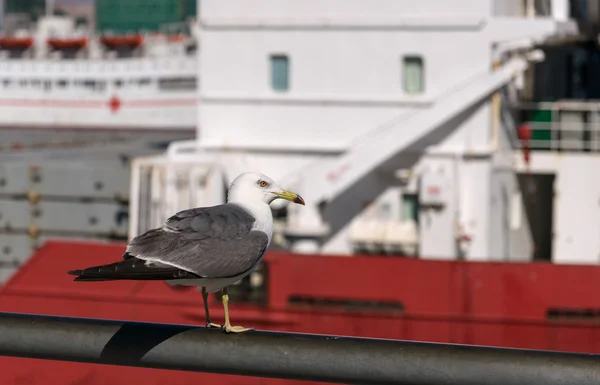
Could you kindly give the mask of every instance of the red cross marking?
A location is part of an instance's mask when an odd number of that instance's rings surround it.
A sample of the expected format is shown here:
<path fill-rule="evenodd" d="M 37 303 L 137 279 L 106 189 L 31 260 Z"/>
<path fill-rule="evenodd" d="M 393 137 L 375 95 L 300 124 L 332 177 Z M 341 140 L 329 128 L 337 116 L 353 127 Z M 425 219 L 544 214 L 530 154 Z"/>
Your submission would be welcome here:
<path fill-rule="evenodd" d="M 113 96 L 109 101 L 109 107 L 113 113 L 117 112 L 121 105 L 121 102 L 119 98 L 115 96 Z"/>

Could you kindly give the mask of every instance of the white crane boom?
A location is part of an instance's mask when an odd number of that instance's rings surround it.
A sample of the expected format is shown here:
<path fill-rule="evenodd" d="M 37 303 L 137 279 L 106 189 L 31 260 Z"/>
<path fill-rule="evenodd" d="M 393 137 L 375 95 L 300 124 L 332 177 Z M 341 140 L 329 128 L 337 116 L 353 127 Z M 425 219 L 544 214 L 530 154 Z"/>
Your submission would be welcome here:
<path fill-rule="evenodd" d="M 294 250 L 301 252 L 313 252 L 317 246 L 316 239 L 330 238 L 336 234 L 364 209 L 364 204 L 376 198 L 391 186 L 400 182 L 393 176 L 396 170 L 412 166 L 428 147 L 439 143 L 459 127 L 461 121 L 470 115 L 485 98 L 504 85 L 527 68 L 527 60 L 520 58 L 513 58 L 500 68 L 492 72 L 487 72 L 456 88 L 441 97 L 428 109 L 413 112 L 386 128 L 365 136 L 364 141 L 335 159 L 328 158 L 314 162 L 297 175 L 289 177 L 302 185 L 296 187 L 301 191 L 308 206 L 300 210 L 292 208 L 285 231 L 286 235 L 293 238 Z"/>
<path fill-rule="evenodd" d="M 305 191 L 306 198 L 313 202 L 331 201 L 337 198 L 359 180 L 374 171 L 385 170 L 387 165 L 396 158 L 406 152 L 416 152 L 420 153 L 428 147 L 437 143 L 458 127 L 446 124 L 465 112 L 506 83 L 513 77 L 526 69 L 527 63 L 525 59 L 515 58 L 493 72 L 484 74 L 443 96 L 430 108 L 415 113 L 391 127 L 367 136 L 366 140 L 346 152 L 332 163 L 328 161 L 326 165 L 316 161 L 302 173 L 303 184 L 312 186 Z M 447 130 L 438 130 L 443 126 L 452 126 Z M 392 165 L 396 169 L 396 165 Z"/>

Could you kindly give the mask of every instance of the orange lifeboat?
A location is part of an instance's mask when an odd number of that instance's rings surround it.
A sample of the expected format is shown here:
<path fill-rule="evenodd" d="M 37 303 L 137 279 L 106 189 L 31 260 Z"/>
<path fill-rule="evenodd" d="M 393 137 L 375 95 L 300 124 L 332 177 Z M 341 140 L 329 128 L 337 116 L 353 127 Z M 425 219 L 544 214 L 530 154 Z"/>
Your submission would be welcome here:
<path fill-rule="evenodd" d="M 126 36 L 105 36 L 101 37 L 100 42 L 104 45 L 110 48 L 114 48 L 125 47 L 135 48 L 139 46 L 143 43 L 143 39 L 141 35 L 128 35 Z"/>
<path fill-rule="evenodd" d="M 84 47 L 87 45 L 88 41 L 86 37 L 82 37 L 78 38 L 48 38 L 47 42 L 49 46 L 55 49 L 79 49 Z"/>
<path fill-rule="evenodd" d="M 12 37 L 0 36 L 0 47 L 4 49 L 25 49 L 30 48 L 33 44 L 33 38 L 29 37 Z"/>

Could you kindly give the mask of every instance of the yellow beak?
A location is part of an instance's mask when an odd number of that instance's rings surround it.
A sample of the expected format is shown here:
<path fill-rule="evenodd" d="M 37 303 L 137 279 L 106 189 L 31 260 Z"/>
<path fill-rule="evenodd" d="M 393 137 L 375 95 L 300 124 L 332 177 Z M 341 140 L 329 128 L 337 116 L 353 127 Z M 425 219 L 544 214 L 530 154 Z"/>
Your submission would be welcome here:
<path fill-rule="evenodd" d="M 278 197 L 298 204 L 305 205 L 305 203 L 302 197 L 296 193 L 290 191 L 284 190 L 283 191 L 279 193 L 275 192 L 274 194 Z"/>

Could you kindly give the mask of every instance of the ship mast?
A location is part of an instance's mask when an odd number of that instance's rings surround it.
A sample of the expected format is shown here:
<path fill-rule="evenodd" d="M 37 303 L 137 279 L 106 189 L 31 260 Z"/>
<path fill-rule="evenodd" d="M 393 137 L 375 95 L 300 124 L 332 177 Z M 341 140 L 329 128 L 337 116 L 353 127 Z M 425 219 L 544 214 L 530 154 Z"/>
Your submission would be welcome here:
<path fill-rule="evenodd" d="M 54 13 L 54 9 L 55 1 L 53 0 L 46 0 L 45 3 L 46 16 L 52 16 Z"/>

